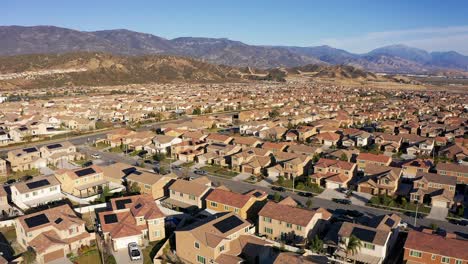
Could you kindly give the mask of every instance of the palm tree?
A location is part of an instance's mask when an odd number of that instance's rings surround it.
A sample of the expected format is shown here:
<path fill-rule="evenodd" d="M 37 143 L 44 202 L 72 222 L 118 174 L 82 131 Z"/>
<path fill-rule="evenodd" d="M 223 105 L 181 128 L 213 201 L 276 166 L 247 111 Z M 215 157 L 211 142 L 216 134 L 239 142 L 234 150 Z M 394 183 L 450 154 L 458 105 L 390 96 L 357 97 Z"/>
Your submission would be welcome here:
<path fill-rule="evenodd" d="M 343 247 L 344 250 L 346 255 L 346 259 L 347 259 L 349 254 L 351 253 L 353 255 L 357 253 L 361 248 L 362 246 L 362 242 L 360 239 L 353 235 L 351 235 L 348 240 L 348 241 L 347 245 L 346 242 L 344 240 L 342 241 Z"/>

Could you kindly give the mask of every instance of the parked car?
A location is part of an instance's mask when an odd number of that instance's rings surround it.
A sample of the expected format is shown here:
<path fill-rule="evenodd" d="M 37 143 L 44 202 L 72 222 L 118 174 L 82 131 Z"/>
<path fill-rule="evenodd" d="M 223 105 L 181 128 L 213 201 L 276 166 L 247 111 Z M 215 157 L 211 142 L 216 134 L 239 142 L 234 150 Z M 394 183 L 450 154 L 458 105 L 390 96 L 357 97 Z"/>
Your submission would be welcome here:
<path fill-rule="evenodd" d="M 270 188 L 272 189 L 272 190 L 280 192 L 285 192 L 285 188 L 280 186 L 274 186 Z"/>
<path fill-rule="evenodd" d="M 173 165 L 170 167 L 174 170 L 181 170 L 182 167 L 178 165 Z"/>
<path fill-rule="evenodd" d="M 313 197 L 313 194 L 309 192 L 298 192 L 299 197 L 300 196 L 307 197 Z"/>
<path fill-rule="evenodd" d="M 348 205 L 352 204 L 351 200 L 347 199 L 336 198 L 332 198 L 332 201 L 336 203 L 347 205 Z"/>
<path fill-rule="evenodd" d="M 100 159 L 101 157 L 101 155 L 97 153 L 95 153 L 90 156 L 95 159 Z"/>
<path fill-rule="evenodd" d="M 407 216 L 415 218 L 413 217 L 416 217 L 420 219 L 424 218 L 424 215 L 420 213 L 417 214 L 417 216 L 415 212 L 405 212 L 404 214 Z"/>
<path fill-rule="evenodd" d="M 137 260 L 141 260 L 142 258 L 141 252 L 137 244 L 138 243 L 132 242 L 128 244 L 128 250 L 130 258 L 132 261 Z"/>
<path fill-rule="evenodd" d="M 159 162 L 158 161 L 146 160 L 145 159 L 144 163 L 154 165 L 159 165 Z"/>
<path fill-rule="evenodd" d="M 343 193 L 347 193 L 348 191 L 349 190 L 343 187 L 339 187 L 341 188 L 337 188 L 337 191 Z"/>
<path fill-rule="evenodd" d="M 207 171 L 199 169 L 198 169 L 194 171 L 195 174 L 200 175 L 207 175 Z"/>

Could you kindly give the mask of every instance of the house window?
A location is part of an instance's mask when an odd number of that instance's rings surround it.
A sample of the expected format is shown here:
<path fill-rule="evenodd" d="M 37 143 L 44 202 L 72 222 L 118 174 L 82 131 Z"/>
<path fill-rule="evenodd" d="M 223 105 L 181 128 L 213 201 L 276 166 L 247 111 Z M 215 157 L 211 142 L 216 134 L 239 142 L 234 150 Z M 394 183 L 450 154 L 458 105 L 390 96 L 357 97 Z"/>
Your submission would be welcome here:
<path fill-rule="evenodd" d="M 410 250 L 410 251 L 409 255 L 413 257 L 421 258 L 422 256 L 422 252 L 414 250 Z"/>
<path fill-rule="evenodd" d="M 234 211 L 235 213 L 239 213 L 239 209 L 237 208 L 235 208 Z"/>
<path fill-rule="evenodd" d="M 146 189 L 151 189 L 151 186 L 147 184 L 145 184 L 144 187 Z"/>
<path fill-rule="evenodd" d="M 432 253 L 431 260 L 435 260 L 437 255 L 433 254 Z"/>
<path fill-rule="evenodd" d="M 264 222 L 266 222 L 271 223 L 272 221 L 272 219 L 268 217 L 264 217 L 263 220 L 264 218 Z"/>
<path fill-rule="evenodd" d="M 448 257 L 443 256 L 441 260 L 441 263 L 450 263 L 450 258 Z"/>
<path fill-rule="evenodd" d="M 210 205 L 213 207 L 218 207 L 217 203 L 215 202 L 210 202 Z"/>
<path fill-rule="evenodd" d="M 364 243 L 363 247 L 364 245 L 364 249 L 365 248 L 373 250 L 375 250 L 375 245 L 368 243 Z"/>
<path fill-rule="evenodd" d="M 456 261 L 455 259 L 455 264 L 463 264 L 463 261 L 458 259 Z"/>
<path fill-rule="evenodd" d="M 199 263 L 206 264 L 206 260 L 205 257 L 197 255 L 197 262 Z"/>
<path fill-rule="evenodd" d="M 27 192 L 25 195 L 26 198 L 29 198 L 29 194 Z"/>
<path fill-rule="evenodd" d="M 249 232 L 249 228 L 247 227 L 243 230 L 247 233 Z"/>
<path fill-rule="evenodd" d="M 160 235 L 161 235 L 159 230 L 158 230 L 154 232 L 154 236 L 156 237 L 160 237 Z"/>
<path fill-rule="evenodd" d="M 298 231 L 302 231 L 302 226 L 297 225 L 296 228 Z"/>
<path fill-rule="evenodd" d="M 196 200 L 195 196 L 193 195 L 189 195 L 189 199 L 192 200 Z"/>
<path fill-rule="evenodd" d="M 36 196 L 37 195 L 37 191 L 34 191 L 33 194 L 33 196 Z"/>
<path fill-rule="evenodd" d="M 273 233 L 273 229 L 265 227 L 264 230 L 264 232 L 268 234 L 272 234 Z"/>
<path fill-rule="evenodd" d="M 195 242 L 194 245 L 195 248 L 199 249 L 200 247 L 199 242 Z"/>
<path fill-rule="evenodd" d="M 50 191 L 54 191 L 57 190 L 57 186 L 54 186 L 50 188 Z"/>
<path fill-rule="evenodd" d="M 183 193 L 178 194 L 181 196 L 179 197 L 183 197 Z"/>
<path fill-rule="evenodd" d="M 224 210 L 229 210 L 229 206 L 225 205 L 224 206 Z"/>
<path fill-rule="evenodd" d="M 290 223 L 286 223 L 286 227 L 288 228 L 292 228 L 292 224 Z"/>
<path fill-rule="evenodd" d="M 153 224 L 156 225 L 157 225 L 159 224 L 159 220 L 157 219 L 155 220 L 153 220 Z"/>
<path fill-rule="evenodd" d="M 173 190 L 171 190 L 171 193 L 175 195 L 176 192 Z"/>
<path fill-rule="evenodd" d="M 219 252 L 225 251 L 224 250 L 225 248 L 223 244 L 222 246 L 219 247 Z"/>

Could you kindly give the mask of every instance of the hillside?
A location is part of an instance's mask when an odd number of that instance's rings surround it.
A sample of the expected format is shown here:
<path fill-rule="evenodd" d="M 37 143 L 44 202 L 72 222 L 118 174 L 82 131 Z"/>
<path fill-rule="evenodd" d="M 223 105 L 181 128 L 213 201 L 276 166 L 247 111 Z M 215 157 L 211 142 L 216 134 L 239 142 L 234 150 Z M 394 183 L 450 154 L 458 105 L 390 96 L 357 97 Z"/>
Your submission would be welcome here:
<path fill-rule="evenodd" d="M 391 73 L 431 74 L 435 73 L 453 76 L 463 76 L 468 69 L 468 57 L 453 51 L 441 52 L 428 52 L 423 50 L 402 45 L 394 45 L 378 48 L 365 54 L 357 54 L 327 46 L 305 47 L 281 46 L 266 46 L 250 45 L 237 41 L 224 38 L 210 38 L 186 37 L 171 39 L 167 39 L 154 35 L 122 29 L 88 32 L 50 26 L 34 26 L 30 27 L 16 26 L 0 26 L 0 55 L 9 55 L 77 52 L 79 51 L 112 53 L 118 55 L 139 55 L 160 54 L 182 56 L 187 56 L 211 63 L 236 67 L 250 67 L 266 69 L 277 67 L 293 67 L 310 64 L 331 65 L 349 65 L 369 71 Z"/>
<path fill-rule="evenodd" d="M 346 65 L 335 65 L 331 66 L 321 65 L 304 65 L 306 66 L 295 67 L 286 69 L 289 74 L 300 74 L 320 78 L 346 79 L 369 80 L 375 80 L 379 78 L 373 73 L 365 71 L 361 69 L 352 66 Z"/>
<path fill-rule="evenodd" d="M 230 67 L 214 65 L 191 59 L 172 56 L 155 55 L 133 56 L 114 55 L 99 53 L 71 53 L 58 55 L 27 55 L 0 57 L 0 87 L 9 88 L 20 87 L 24 88 L 43 87 L 77 86 L 112 85 L 135 83 L 170 82 L 180 81 L 187 82 L 214 82 L 237 81 L 241 80 L 238 70 Z"/>

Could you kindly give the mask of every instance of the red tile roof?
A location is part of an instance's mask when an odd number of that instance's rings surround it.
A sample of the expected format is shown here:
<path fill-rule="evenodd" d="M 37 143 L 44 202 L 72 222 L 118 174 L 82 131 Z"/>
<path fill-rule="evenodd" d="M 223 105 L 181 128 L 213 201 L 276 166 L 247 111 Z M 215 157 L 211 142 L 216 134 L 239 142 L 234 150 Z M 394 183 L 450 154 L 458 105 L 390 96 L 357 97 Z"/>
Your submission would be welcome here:
<path fill-rule="evenodd" d="M 411 231 L 409 232 L 404 248 L 411 249 L 431 253 L 463 260 L 468 261 L 468 240 L 463 240 L 451 238 L 443 237 L 439 235 L 431 234 L 415 231 Z"/>

